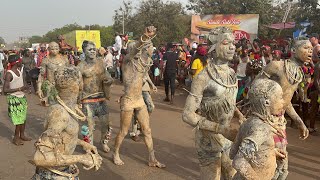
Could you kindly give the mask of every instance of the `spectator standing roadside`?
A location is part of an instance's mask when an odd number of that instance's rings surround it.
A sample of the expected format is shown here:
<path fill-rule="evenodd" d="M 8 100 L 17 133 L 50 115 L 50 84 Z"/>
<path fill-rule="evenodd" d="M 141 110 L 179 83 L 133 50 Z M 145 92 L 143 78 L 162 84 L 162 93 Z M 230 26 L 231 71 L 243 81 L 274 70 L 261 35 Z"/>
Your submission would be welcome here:
<path fill-rule="evenodd" d="M 202 71 L 207 64 L 207 49 L 203 46 L 199 46 L 197 49 L 196 53 L 195 58 L 191 66 L 191 73 L 193 78 L 197 77 L 195 76 L 197 75 Z"/>
<path fill-rule="evenodd" d="M 318 114 L 320 99 L 320 62 L 319 60 L 320 52 L 319 35 L 316 33 L 312 33 L 309 37 L 309 41 L 310 41 L 313 47 L 312 60 L 312 64 L 314 67 L 314 82 L 309 94 L 311 101 L 310 103 L 311 105 L 309 116 L 310 123 L 309 130 L 310 134 L 313 135 L 318 135 L 317 130 L 315 127 L 315 123 L 317 112 Z"/>
<path fill-rule="evenodd" d="M 164 72 L 164 77 L 165 91 L 166 97 L 163 101 L 170 102 L 172 105 L 173 103 L 175 91 L 175 85 L 177 66 L 178 55 L 175 51 L 174 53 L 174 47 L 172 43 L 168 43 L 167 48 L 167 52 L 164 54 L 163 59 L 165 63 Z M 171 98 L 169 98 L 169 87 L 170 85 L 171 94 Z"/>
<path fill-rule="evenodd" d="M 0 84 L 1 86 L 3 84 L 2 79 L 3 81 L 4 70 L 4 66 L 5 56 L 2 49 L 0 49 Z M 0 94 L 2 90 L 2 89 L 1 87 L 0 90 Z"/>
<path fill-rule="evenodd" d="M 25 136 L 25 126 L 27 115 L 27 100 L 23 91 L 27 89 L 27 86 L 25 86 L 24 79 L 22 60 L 18 55 L 14 54 L 9 56 L 8 61 L 8 66 L 3 89 L 7 96 L 8 108 L 8 114 L 12 121 L 15 126 L 15 131 L 13 141 L 14 144 L 18 146 L 24 144 L 23 141 L 31 141 L 31 138 Z"/>

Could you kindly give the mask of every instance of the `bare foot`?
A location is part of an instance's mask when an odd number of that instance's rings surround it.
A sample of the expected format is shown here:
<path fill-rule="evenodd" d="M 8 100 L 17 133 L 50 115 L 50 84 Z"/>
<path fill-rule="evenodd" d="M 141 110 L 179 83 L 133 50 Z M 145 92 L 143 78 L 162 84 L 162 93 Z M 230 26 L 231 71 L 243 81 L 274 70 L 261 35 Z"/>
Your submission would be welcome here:
<path fill-rule="evenodd" d="M 151 161 L 147 164 L 151 167 L 156 167 L 161 168 L 165 168 L 166 166 L 167 165 L 163 164 L 156 160 L 157 161 Z"/>
<path fill-rule="evenodd" d="M 124 162 L 120 159 L 119 155 L 115 155 L 114 153 L 113 158 L 114 164 L 119 165 L 119 166 L 124 165 Z"/>
<path fill-rule="evenodd" d="M 24 144 L 20 138 L 18 137 L 19 138 L 15 138 L 17 137 L 13 138 L 13 144 L 14 144 L 18 146 L 23 145 Z"/>
<path fill-rule="evenodd" d="M 31 141 L 32 139 L 26 136 L 21 136 L 20 139 L 24 141 Z"/>
<path fill-rule="evenodd" d="M 103 151 L 107 153 L 110 152 L 110 147 L 106 144 L 108 143 L 102 143 L 102 147 Z"/>

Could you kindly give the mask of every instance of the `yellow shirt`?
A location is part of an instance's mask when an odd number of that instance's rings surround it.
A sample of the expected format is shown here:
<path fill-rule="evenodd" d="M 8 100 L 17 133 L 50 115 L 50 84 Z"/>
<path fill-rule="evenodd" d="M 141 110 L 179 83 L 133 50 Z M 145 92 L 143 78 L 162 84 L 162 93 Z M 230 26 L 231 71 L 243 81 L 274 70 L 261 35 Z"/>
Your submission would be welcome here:
<path fill-rule="evenodd" d="M 198 58 L 199 59 L 195 59 L 192 64 L 191 69 L 196 70 L 195 75 L 194 73 L 193 78 L 203 70 L 205 66 L 204 67 L 200 59 Z"/>

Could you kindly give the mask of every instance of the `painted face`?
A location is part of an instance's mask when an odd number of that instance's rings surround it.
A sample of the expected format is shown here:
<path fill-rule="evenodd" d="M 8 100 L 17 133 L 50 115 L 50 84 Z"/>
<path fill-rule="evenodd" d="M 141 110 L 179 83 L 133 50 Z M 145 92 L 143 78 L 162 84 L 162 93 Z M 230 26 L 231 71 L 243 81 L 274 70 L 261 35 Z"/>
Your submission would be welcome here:
<path fill-rule="evenodd" d="M 295 55 L 297 59 L 298 59 L 302 62 L 311 62 L 312 59 L 313 47 L 311 43 L 312 42 L 306 41 L 305 42 L 305 43 L 301 45 L 297 48 L 295 53 L 296 53 Z"/>
<path fill-rule="evenodd" d="M 46 50 L 46 46 L 45 45 L 41 45 L 40 47 L 40 51 L 44 52 Z"/>
<path fill-rule="evenodd" d="M 316 37 L 312 37 L 308 39 L 310 40 L 308 41 L 310 41 L 312 45 L 314 45 L 318 44 L 318 39 Z"/>
<path fill-rule="evenodd" d="M 54 42 L 53 42 L 49 44 L 49 51 L 50 55 L 55 56 L 59 54 L 60 49 L 58 44 Z"/>
<path fill-rule="evenodd" d="M 275 116 L 282 116 L 284 113 L 284 102 L 282 88 L 279 86 L 278 85 L 274 91 L 273 95 L 270 97 L 269 101 L 270 113 Z"/>
<path fill-rule="evenodd" d="M 154 51 L 154 48 L 151 44 L 150 46 L 146 48 L 147 54 L 150 58 L 152 56 Z"/>
<path fill-rule="evenodd" d="M 217 44 L 216 50 L 216 54 L 218 58 L 222 60 L 229 61 L 233 60 L 233 59 L 235 52 L 235 48 L 234 41 L 235 39 L 232 33 L 225 33 L 221 35 L 223 36 L 222 37 L 220 43 Z"/>
<path fill-rule="evenodd" d="M 96 54 L 97 54 L 95 45 L 91 44 L 87 44 L 89 45 L 85 48 L 84 53 L 85 51 L 85 56 L 90 59 L 94 59 L 96 58 Z"/>

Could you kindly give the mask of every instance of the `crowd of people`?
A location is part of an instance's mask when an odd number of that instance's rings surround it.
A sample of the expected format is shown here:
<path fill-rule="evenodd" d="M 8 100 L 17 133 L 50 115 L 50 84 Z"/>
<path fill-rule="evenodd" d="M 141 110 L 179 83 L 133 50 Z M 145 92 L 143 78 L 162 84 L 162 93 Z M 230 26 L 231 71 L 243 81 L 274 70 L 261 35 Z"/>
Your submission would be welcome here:
<path fill-rule="evenodd" d="M 211 48 L 205 43 L 199 44 L 195 42 L 189 45 L 170 42 L 157 48 L 152 46 L 151 37 L 155 35 L 155 27 L 149 27 L 139 41 L 134 44 L 133 51 L 127 35 L 115 34 L 115 44 L 111 47 L 100 47 L 98 50 L 92 41 L 84 41 L 82 47 L 83 53 L 75 52 L 75 49 L 65 42 L 63 36 L 58 37 L 58 43 L 51 42 L 48 49 L 47 44 L 40 44 L 39 49 L 8 50 L 0 52 L 1 64 L 0 68 L 3 91 L 7 96 L 9 116 L 16 127 L 13 142 L 16 146 L 32 139 L 25 135 L 25 128 L 28 105 L 25 92 L 32 93 L 32 88 L 45 106 L 49 106 L 46 129 L 36 143 L 35 163 L 37 167 L 34 179 L 40 177 L 61 175 L 59 171 L 41 167 L 63 166 L 67 158 L 60 161 L 44 161 L 47 157 L 56 159 L 55 148 L 64 145 L 73 150 L 68 151 L 64 149 L 63 152 L 71 156 L 77 144 L 82 146 L 87 153 L 78 157 L 68 157 L 68 164 L 81 163 L 90 169 L 94 168 L 99 169 L 102 159 L 93 145 L 93 132 L 95 128 L 93 117 L 98 117 L 101 123 L 101 146 L 106 153 L 110 151 L 108 144 L 111 138 L 112 127 L 110 122 L 107 101 L 110 97 L 110 87 L 115 78 L 124 85 L 124 95 L 120 97 L 121 121 L 121 129 L 116 139 L 114 158 L 114 163 L 118 165 L 124 164 L 119 155 L 119 148 L 131 122 L 131 135 L 133 140 L 139 140 L 139 130 L 143 131 L 149 154 L 149 166 L 162 168 L 166 166 L 157 161 L 154 154 L 151 132 L 149 125 L 149 114 L 153 112 L 154 106 L 150 93 L 151 89 L 157 92 L 157 87 L 164 83 L 165 95 L 164 101 L 174 105 L 176 88 L 181 88 L 189 92 L 183 116 L 183 120 L 187 123 L 198 128 L 196 134 L 200 164 L 213 159 L 206 156 L 212 152 L 205 151 L 206 131 L 218 131 L 211 135 L 218 138 L 217 133 L 227 137 L 221 141 L 223 146 L 227 146 L 226 138 L 237 143 L 231 148 L 230 157 L 235 161 L 240 159 L 237 155 L 240 151 L 255 142 L 246 142 L 245 147 L 240 143 L 245 136 L 250 133 L 246 127 L 256 128 L 257 134 L 265 133 L 253 118 L 258 118 L 258 114 L 277 120 L 281 126 L 275 128 L 278 134 L 270 138 L 263 139 L 267 144 L 258 144 L 262 147 L 269 146 L 270 142 L 280 143 L 282 147 L 274 146 L 281 150 L 278 155 L 285 159 L 279 172 L 287 169 L 286 141 L 284 111 L 288 113 L 290 117 L 295 117 L 295 112 L 290 109 L 291 103 L 283 104 L 291 90 L 297 89 L 291 101 L 296 105 L 295 109 L 301 116 L 305 126 L 298 125 L 301 130 L 303 139 L 308 138 L 308 130 L 303 127 L 308 126 L 310 133 L 316 135 L 315 120 L 318 112 L 320 100 L 319 94 L 320 90 L 320 54 L 319 35 L 315 33 L 310 34 L 308 41 L 297 41 L 294 49 L 292 39 L 284 40 L 280 43 L 276 41 L 262 41 L 258 39 L 251 41 L 244 38 L 234 44 L 231 30 L 218 29 L 220 35 L 216 42 L 217 48 Z M 242 113 L 250 119 L 240 128 L 239 136 L 230 138 L 232 131 L 222 126 L 217 129 L 213 120 L 230 121 L 237 112 L 237 107 L 242 112 L 238 113 L 240 120 Z M 80 141 L 76 144 L 72 141 L 78 141 L 78 133 L 72 129 L 80 125 L 71 119 L 87 120 L 88 124 L 81 127 L 84 142 Z M 288 82 L 282 82 L 276 65 L 274 61 L 282 62 L 285 74 Z M 261 124 L 271 135 L 273 130 L 262 121 L 274 122 L 269 119 L 262 119 Z M 220 162 L 224 152 L 222 149 L 214 158 Z M 62 170 L 72 175 L 74 170 L 70 167 Z M 236 98 L 237 106 L 233 106 L 233 94 L 237 94 Z M 260 140 L 265 136 L 254 136 L 252 140 Z M 277 102 L 281 108 L 275 110 L 267 106 L 278 106 Z M 61 116 L 65 121 L 57 121 L 55 116 Z M 237 167 L 238 163 L 232 166 L 239 172 L 242 167 Z M 254 102 L 263 107 L 253 108 Z M 299 123 L 300 118 L 293 118 L 293 122 Z M 61 142 L 53 140 L 57 135 Z M 83 110 L 78 109 L 79 100 Z M 281 173 L 286 177 L 288 172 Z M 262 103 L 261 98 L 267 99 Z M 73 124 L 71 128 L 67 124 Z M 288 87 L 284 90 L 286 83 Z M 62 132 L 69 132 L 61 135 Z"/>

